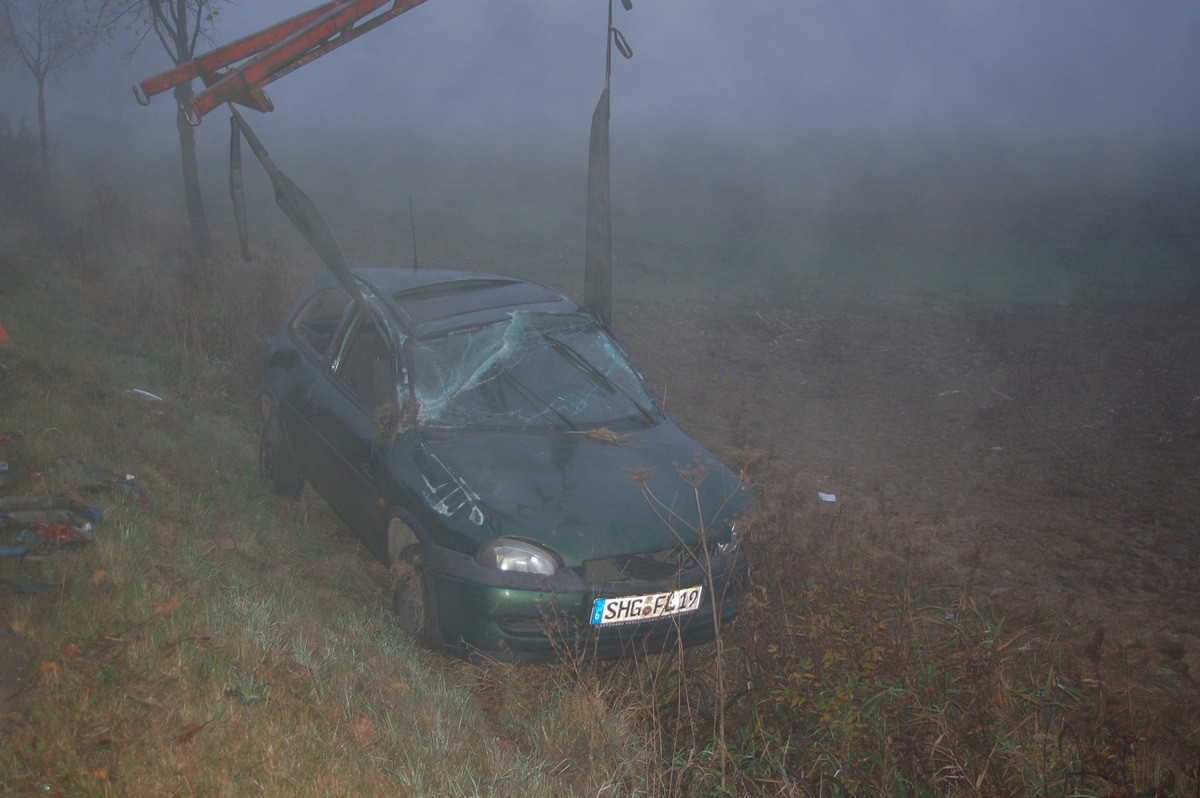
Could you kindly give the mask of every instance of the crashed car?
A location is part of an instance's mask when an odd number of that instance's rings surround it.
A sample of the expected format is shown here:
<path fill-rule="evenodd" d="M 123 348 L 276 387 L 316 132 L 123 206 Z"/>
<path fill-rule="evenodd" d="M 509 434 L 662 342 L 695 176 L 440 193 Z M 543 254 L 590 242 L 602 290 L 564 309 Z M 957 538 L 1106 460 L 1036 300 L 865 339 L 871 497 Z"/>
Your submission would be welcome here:
<path fill-rule="evenodd" d="M 395 609 L 404 627 L 431 647 L 452 653 L 530 662 L 573 655 L 605 659 L 707 641 L 735 615 L 735 588 L 746 569 L 736 525 L 753 500 L 741 478 L 673 424 L 615 340 L 573 300 L 545 285 L 509 277 L 437 270 L 365 269 L 353 272 L 362 300 L 356 299 L 331 275 L 318 280 L 303 296 L 268 350 L 262 392 L 261 474 L 274 493 L 295 497 L 308 482 L 377 558 L 392 570 Z"/>

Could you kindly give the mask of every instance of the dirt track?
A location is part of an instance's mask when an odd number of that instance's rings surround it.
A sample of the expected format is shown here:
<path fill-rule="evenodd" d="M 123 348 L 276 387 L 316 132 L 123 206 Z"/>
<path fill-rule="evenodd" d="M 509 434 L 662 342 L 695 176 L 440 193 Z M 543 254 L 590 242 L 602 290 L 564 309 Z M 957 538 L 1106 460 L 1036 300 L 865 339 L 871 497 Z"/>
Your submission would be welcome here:
<path fill-rule="evenodd" d="M 1029 599 L 1080 622 L 1104 625 L 1107 645 L 1137 651 L 1200 682 L 1200 413 L 1200 296 L 1173 301 L 1132 301 L 1072 306 L 939 304 L 932 300 L 799 306 L 773 302 L 736 312 L 713 304 L 685 318 L 647 303 L 619 324 L 621 338 L 680 424 L 720 449 L 747 446 L 765 451 L 815 504 L 817 490 L 837 493 L 842 511 L 858 513 L 864 524 L 912 532 L 924 538 L 928 555 L 951 582 L 965 579 L 972 550 L 983 555 L 977 586 L 985 594 L 1021 602 Z"/>

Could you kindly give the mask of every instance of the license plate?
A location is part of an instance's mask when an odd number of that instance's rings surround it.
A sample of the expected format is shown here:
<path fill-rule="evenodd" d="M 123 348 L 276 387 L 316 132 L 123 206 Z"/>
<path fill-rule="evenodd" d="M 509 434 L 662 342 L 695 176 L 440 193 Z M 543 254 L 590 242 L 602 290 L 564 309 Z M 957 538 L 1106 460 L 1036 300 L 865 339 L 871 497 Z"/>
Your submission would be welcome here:
<path fill-rule="evenodd" d="M 703 590 L 702 585 L 663 593 L 600 599 L 595 599 L 591 619 L 591 625 L 617 625 L 634 623 L 681 615 L 693 612 L 700 607 Z"/>

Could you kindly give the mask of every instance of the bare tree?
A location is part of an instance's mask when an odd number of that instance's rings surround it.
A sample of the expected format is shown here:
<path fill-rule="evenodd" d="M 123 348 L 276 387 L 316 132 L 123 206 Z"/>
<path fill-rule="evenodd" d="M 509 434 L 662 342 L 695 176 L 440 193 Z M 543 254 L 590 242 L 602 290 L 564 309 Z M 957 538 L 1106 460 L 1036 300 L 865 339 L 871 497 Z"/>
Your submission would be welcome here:
<path fill-rule="evenodd" d="M 139 39 L 155 36 L 175 65 L 192 60 L 200 40 L 211 41 L 213 25 L 218 15 L 221 0 L 124 0 L 124 13 L 131 15 L 139 29 Z M 194 252 L 201 257 L 207 257 L 212 250 L 211 238 L 201 193 L 194 130 L 182 110 L 193 96 L 192 81 L 187 81 L 174 87 L 174 96 L 178 107 L 176 123 L 180 143 L 185 197 Z"/>
<path fill-rule="evenodd" d="M 105 30 L 103 14 L 107 4 L 100 0 L 0 0 L 0 66 L 19 61 L 35 79 L 37 91 L 39 140 L 43 168 L 48 168 L 49 162 L 45 91 L 46 81 L 51 73 L 82 56 Z"/>

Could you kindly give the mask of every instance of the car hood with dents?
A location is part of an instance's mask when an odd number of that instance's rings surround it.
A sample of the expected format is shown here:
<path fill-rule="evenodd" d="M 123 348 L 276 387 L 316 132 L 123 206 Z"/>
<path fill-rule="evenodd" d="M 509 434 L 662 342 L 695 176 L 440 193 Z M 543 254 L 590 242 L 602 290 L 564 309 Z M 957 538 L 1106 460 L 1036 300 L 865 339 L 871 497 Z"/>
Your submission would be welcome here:
<path fill-rule="evenodd" d="M 733 472 L 665 417 L 653 425 L 629 430 L 481 432 L 423 433 L 417 460 L 428 506 L 458 533 L 480 545 L 495 537 L 512 537 L 532 541 L 554 550 L 569 567 L 589 559 L 668 549 L 682 542 L 691 546 L 699 540 L 701 527 L 718 541 L 727 541 L 731 524 L 754 500 L 748 488 Z"/>

